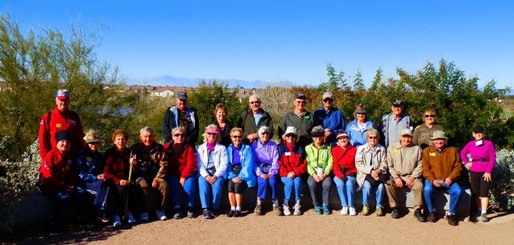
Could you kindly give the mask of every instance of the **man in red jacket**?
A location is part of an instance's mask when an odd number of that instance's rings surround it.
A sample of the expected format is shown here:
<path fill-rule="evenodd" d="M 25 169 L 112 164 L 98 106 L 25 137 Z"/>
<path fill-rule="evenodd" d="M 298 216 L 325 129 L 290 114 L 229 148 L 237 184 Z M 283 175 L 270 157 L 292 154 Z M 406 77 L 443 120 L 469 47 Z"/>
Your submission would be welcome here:
<path fill-rule="evenodd" d="M 56 148 L 56 141 L 55 136 L 58 131 L 65 131 L 69 134 L 71 146 L 70 151 L 70 156 L 74 160 L 78 150 L 83 144 L 84 133 L 80 119 L 77 113 L 69 110 L 70 98 L 70 94 L 68 90 L 64 89 L 59 89 L 56 94 L 55 101 L 56 105 L 55 109 L 45 114 L 40 121 L 39 132 L 39 138 L 40 156 L 42 160 L 49 151 Z"/>

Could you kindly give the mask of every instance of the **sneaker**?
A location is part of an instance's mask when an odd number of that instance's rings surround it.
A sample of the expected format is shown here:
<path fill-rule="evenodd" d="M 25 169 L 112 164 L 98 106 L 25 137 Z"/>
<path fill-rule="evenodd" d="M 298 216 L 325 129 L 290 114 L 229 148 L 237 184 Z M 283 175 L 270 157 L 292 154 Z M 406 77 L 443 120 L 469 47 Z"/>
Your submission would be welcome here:
<path fill-rule="evenodd" d="M 289 206 L 285 205 L 283 205 L 283 212 L 285 216 L 291 216 L 292 214 L 290 209 Z"/>
<path fill-rule="evenodd" d="M 366 205 L 363 205 L 362 212 L 360 213 L 364 216 L 368 216 L 370 213 L 368 205 L 364 204 Z"/>
<path fill-rule="evenodd" d="M 211 217 L 212 216 L 214 217 L 212 218 L 217 217 L 219 216 L 219 211 L 217 209 L 214 209 L 210 210 Z"/>
<path fill-rule="evenodd" d="M 401 217 L 400 216 L 399 212 L 397 208 L 393 208 L 391 215 L 391 216 L 393 219 L 397 219 Z"/>
<path fill-rule="evenodd" d="M 236 210 L 230 210 L 227 214 L 228 217 L 234 217 L 235 211 Z"/>
<path fill-rule="evenodd" d="M 435 212 L 429 212 L 429 214 L 427 220 L 428 222 L 435 223 L 437 221 L 437 217 Z"/>
<path fill-rule="evenodd" d="M 184 216 L 181 210 L 177 208 L 176 207 L 175 212 L 173 216 L 173 219 L 180 219 L 184 217 Z"/>
<path fill-rule="evenodd" d="M 329 207 L 328 205 L 323 205 L 323 212 L 325 215 L 329 215 L 333 213 L 332 212 Z"/>
<path fill-rule="evenodd" d="M 214 218 L 211 214 L 210 210 L 208 209 L 204 209 L 203 211 L 203 215 L 204 219 L 212 219 Z"/>
<path fill-rule="evenodd" d="M 301 206 L 300 205 L 296 205 L 293 207 L 294 211 L 293 213 L 295 216 L 299 216 L 302 215 L 301 208 Z"/>
<path fill-rule="evenodd" d="M 113 218 L 113 225 L 114 227 L 118 227 L 122 226 L 122 223 L 119 215 L 114 215 Z"/>
<path fill-rule="evenodd" d="M 414 213 L 414 215 L 419 222 L 426 222 L 427 220 L 427 219 L 422 213 L 420 209 L 416 209 Z"/>
<path fill-rule="evenodd" d="M 314 209 L 315 214 L 322 214 L 321 206 L 317 205 L 316 206 L 315 204 Z"/>
<path fill-rule="evenodd" d="M 481 215 L 481 222 L 488 222 L 489 220 L 486 213 L 482 214 Z"/>
<path fill-rule="evenodd" d="M 194 212 L 192 208 L 193 207 L 189 207 L 187 213 L 187 217 L 190 218 L 194 218 L 195 216 Z"/>
<path fill-rule="evenodd" d="M 254 212 L 255 214 L 260 216 L 261 215 L 262 215 L 261 205 L 256 205 L 255 210 L 254 208 Z"/>
<path fill-rule="evenodd" d="M 110 220 L 106 213 L 104 212 L 103 211 L 99 218 L 98 219 L 101 223 L 105 224 L 110 222 Z"/>
<path fill-rule="evenodd" d="M 448 223 L 449 225 L 453 226 L 457 226 L 458 224 L 458 222 L 456 216 L 453 214 L 449 214 L 447 215 Z"/>
<path fill-rule="evenodd" d="M 157 219 L 163 221 L 167 219 L 167 217 L 163 211 L 159 210 L 155 210 L 155 214 Z M 177 212 L 180 213 L 180 211 Z"/>
<path fill-rule="evenodd" d="M 353 207 L 349 207 L 349 215 L 352 216 L 356 216 L 357 214 L 356 209 Z"/>
<path fill-rule="evenodd" d="M 241 215 L 241 211 L 240 210 L 236 210 L 234 213 L 233 217 L 240 217 Z"/>
<path fill-rule="evenodd" d="M 131 211 L 127 212 L 127 216 L 126 218 L 128 223 L 132 223 L 131 224 L 136 222 L 136 220 L 133 216 L 131 212 L 129 212 Z"/>
<path fill-rule="evenodd" d="M 376 215 L 380 217 L 386 216 L 385 215 L 385 214 L 382 207 L 377 207 L 376 210 Z"/>
<path fill-rule="evenodd" d="M 278 206 L 273 206 L 273 212 L 278 216 L 282 216 L 283 214 L 281 208 L 277 205 Z"/>
<path fill-rule="evenodd" d="M 349 211 L 349 208 L 345 206 L 343 207 L 342 208 L 340 214 L 343 215 L 348 215 Z"/>
<path fill-rule="evenodd" d="M 142 212 L 140 215 L 140 220 L 144 222 L 148 221 L 149 217 L 147 212 Z"/>

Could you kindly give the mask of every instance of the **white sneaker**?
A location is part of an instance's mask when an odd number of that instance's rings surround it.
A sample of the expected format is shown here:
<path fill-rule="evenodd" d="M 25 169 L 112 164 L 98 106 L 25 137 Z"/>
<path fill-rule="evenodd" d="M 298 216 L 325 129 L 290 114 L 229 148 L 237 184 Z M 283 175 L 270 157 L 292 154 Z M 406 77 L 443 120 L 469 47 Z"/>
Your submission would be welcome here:
<path fill-rule="evenodd" d="M 119 215 L 114 215 L 113 218 L 113 225 L 114 227 L 118 227 L 122 226 L 122 223 Z"/>
<path fill-rule="evenodd" d="M 283 205 L 283 212 L 285 216 L 289 216 L 293 214 L 291 212 L 289 206 L 285 205 Z"/>
<path fill-rule="evenodd" d="M 296 216 L 300 216 L 302 214 L 301 211 L 301 207 L 300 205 L 296 205 L 292 208 L 294 208 L 294 215 Z"/>
<path fill-rule="evenodd" d="M 349 207 L 349 215 L 352 216 L 356 216 L 357 214 L 356 209 L 353 207 Z"/>
<path fill-rule="evenodd" d="M 131 211 L 127 212 L 127 216 L 126 218 L 128 223 L 135 223 L 136 221 L 131 212 L 129 212 Z"/>
<path fill-rule="evenodd" d="M 164 212 L 160 210 L 156 210 L 155 213 L 155 214 L 157 218 L 158 219 L 162 221 L 167 219 L 167 217 Z"/>
<path fill-rule="evenodd" d="M 149 217 L 147 212 L 144 212 L 140 214 L 140 220 L 143 221 L 148 221 Z"/>
<path fill-rule="evenodd" d="M 348 215 L 349 208 L 345 206 L 341 209 L 341 215 Z"/>

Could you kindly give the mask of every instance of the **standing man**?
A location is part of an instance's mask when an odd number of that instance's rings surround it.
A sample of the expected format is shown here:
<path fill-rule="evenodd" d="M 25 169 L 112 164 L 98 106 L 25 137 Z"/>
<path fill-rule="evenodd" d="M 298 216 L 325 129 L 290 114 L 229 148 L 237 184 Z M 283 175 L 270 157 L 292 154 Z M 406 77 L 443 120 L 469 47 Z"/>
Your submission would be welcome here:
<path fill-rule="evenodd" d="M 446 142 L 448 139 L 443 131 L 435 131 L 432 138 L 431 136 L 432 145 L 424 149 L 422 156 L 423 175 L 425 179 L 424 194 L 425 201 L 429 212 L 428 219 L 429 222 L 436 222 L 437 218 L 434 205 L 433 206 L 434 196 L 434 192 L 438 189 L 442 190 L 450 195 L 450 209 L 447 218 L 450 225 L 454 226 L 458 225 L 458 221 L 455 216 L 462 190 L 458 183 L 455 182 L 461 177 L 462 165 L 457 149 L 453 147 L 446 147 Z"/>
<path fill-rule="evenodd" d="M 294 110 L 286 113 L 283 118 L 278 128 L 279 138 L 283 138 L 282 137 L 288 127 L 292 126 L 298 129 L 298 144 L 303 147 L 304 147 L 312 142 L 312 140 L 310 136 L 310 132 L 314 125 L 314 121 L 310 112 L 306 111 L 305 108 L 306 102 L 307 102 L 305 94 L 301 93 L 295 96 L 294 105 Z"/>
<path fill-rule="evenodd" d="M 399 141 L 400 137 L 400 133 L 402 129 L 407 128 L 411 129 L 411 122 L 409 116 L 403 113 L 404 112 L 404 108 L 403 104 L 401 100 L 394 100 L 391 107 L 392 113 L 383 116 L 380 122 L 379 127 L 379 132 L 380 132 L 383 145 L 387 148 L 390 145 L 394 143 Z"/>
<path fill-rule="evenodd" d="M 76 159 L 78 150 L 83 144 L 84 131 L 78 114 L 73 111 L 69 110 L 70 100 L 70 94 L 68 90 L 64 89 L 59 89 L 56 93 L 55 101 L 56 105 L 55 109 L 45 114 L 40 121 L 39 132 L 39 139 L 40 155 L 41 159 L 44 159 L 45 155 L 51 150 L 56 148 L 57 143 L 56 138 L 56 133 L 59 131 L 66 131 L 69 136 L 69 141 L 71 145 L 69 152 L 71 159 Z"/>
<path fill-rule="evenodd" d="M 401 137 L 399 141 L 391 145 L 387 148 L 387 165 L 392 179 L 389 181 L 389 185 L 386 185 L 386 190 L 391 208 L 393 210 L 391 215 L 393 219 L 398 219 L 400 215 L 397 202 L 398 196 L 398 189 L 403 189 L 401 188 L 412 190 L 414 194 L 414 209 L 415 207 L 414 215 L 419 222 L 426 222 L 426 217 L 422 215 L 421 211 L 423 207 L 423 183 L 421 179 L 422 175 L 422 151 L 420 147 L 412 143 L 413 135 L 412 131 L 407 128 L 401 131 Z"/>
<path fill-rule="evenodd" d="M 185 128 L 187 134 L 186 139 L 186 143 L 194 147 L 199 135 L 199 122 L 197 114 L 195 110 L 191 108 L 187 107 L 188 97 L 186 92 L 178 92 L 175 100 L 176 106 L 168 107 L 165 113 L 163 121 L 161 130 L 166 142 L 172 141 L 172 137 L 171 133 L 172 129 L 181 126 Z"/>
<path fill-rule="evenodd" d="M 249 105 L 250 109 L 242 113 L 237 122 L 236 127 L 239 127 L 243 129 L 244 141 L 245 144 L 250 145 L 259 138 L 257 132 L 260 126 L 267 126 L 270 130 L 270 140 L 273 136 L 273 130 L 272 119 L 269 113 L 268 113 L 261 108 L 261 100 L 259 94 L 254 94 L 249 97 Z"/>
<path fill-rule="evenodd" d="M 153 209 L 155 209 L 156 218 L 160 220 L 166 220 L 167 218 L 164 212 L 167 202 L 169 187 L 165 179 L 167 173 L 168 161 L 167 155 L 163 146 L 155 141 L 155 134 L 153 129 L 149 127 L 145 127 L 140 130 L 140 142 L 132 145 L 131 150 L 133 154 L 131 160 L 131 164 L 136 164 L 136 183 L 142 190 L 143 197 L 137 201 L 141 209 L 140 219 L 143 221 L 148 221 L 148 212 Z M 160 200 L 160 205 L 157 201 Z M 132 161 L 137 161 L 137 163 L 133 162 Z"/>
<path fill-rule="evenodd" d="M 323 106 L 316 110 L 313 114 L 314 119 L 316 125 L 321 125 L 324 129 L 324 133 L 325 143 L 331 146 L 336 140 L 336 136 L 339 131 L 346 129 L 346 121 L 344 116 L 341 111 L 333 106 L 334 100 L 332 92 L 325 92 L 322 97 L 322 102 Z"/>

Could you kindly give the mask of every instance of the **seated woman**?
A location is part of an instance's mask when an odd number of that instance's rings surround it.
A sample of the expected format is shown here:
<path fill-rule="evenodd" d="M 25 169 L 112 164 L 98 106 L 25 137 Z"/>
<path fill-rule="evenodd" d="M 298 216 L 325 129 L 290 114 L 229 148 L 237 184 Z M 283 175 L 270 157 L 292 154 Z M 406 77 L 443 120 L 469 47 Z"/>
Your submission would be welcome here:
<path fill-rule="evenodd" d="M 255 163 L 254 157 L 250 146 L 243 144 L 243 129 L 235 127 L 230 132 L 230 136 L 232 139 L 232 144 L 227 148 L 228 162 L 229 160 L 228 171 L 228 195 L 231 208 L 228 214 L 228 217 L 237 217 L 241 216 L 241 207 L 243 203 L 243 198 L 242 193 L 246 188 L 250 188 L 256 185 L 256 177 L 253 171 Z"/>
<path fill-rule="evenodd" d="M 99 216 L 98 218 L 101 222 L 105 223 L 109 222 L 108 216 L 106 214 L 106 199 L 108 191 L 108 187 L 103 176 L 104 164 L 104 156 L 98 151 L 100 147 L 100 140 L 93 129 L 85 134 L 84 140 L 86 144 L 79 152 L 75 167 L 78 173 L 78 179 L 77 188 L 81 191 L 90 193 L 94 195 L 93 204 L 98 211 Z M 82 200 L 79 204 L 82 210 L 86 207 L 85 202 L 87 200 Z"/>
<path fill-rule="evenodd" d="M 279 155 L 277 146 L 270 138 L 271 129 L 266 126 L 261 126 L 258 131 L 258 140 L 252 143 L 251 147 L 254 155 L 256 164 L 255 167 L 255 172 L 257 176 L 258 187 L 257 202 L 254 212 L 257 215 L 262 215 L 262 199 L 266 199 L 267 190 L 270 186 L 273 211 L 276 215 L 283 215 L 278 203 L 277 187 L 276 184 L 279 167 L 278 161 Z"/>
<path fill-rule="evenodd" d="M 300 204 L 302 189 L 301 177 L 307 172 L 306 166 L 306 162 L 303 148 L 296 143 L 298 137 L 296 127 L 288 126 L 283 136 L 283 142 L 278 147 L 280 157 L 279 162 L 281 180 L 284 184 L 284 192 L 285 196 L 283 206 L 283 211 L 286 216 L 288 216 L 292 214 L 289 207 L 289 202 L 294 186 L 295 200 L 295 204 L 293 207 L 294 211 L 293 212 L 295 216 L 301 215 L 301 206 Z"/>
<path fill-rule="evenodd" d="M 193 218 L 194 216 L 193 207 L 195 200 L 197 188 L 197 176 L 196 172 L 197 168 L 196 163 L 196 155 L 193 147 L 186 143 L 185 139 L 186 131 L 184 127 L 180 126 L 172 129 L 172 141 L 163 145 L 168 155 L 168 172 L 166 180 L 170 187 L 170 192 L 172 203 L 175 213 L 172 218 L 179 219 L 184 217 L 183 209 L 185 208 L 181 206 L 181 196 L 185 197 L 187 201 L 187 218 Z"/>
<path fill-rule="evenodd" d="M 126 147 L 128 138 L 128 134 L 123 129 L 118 129 L 113 133 L 112 138 L 114 145 L 106 151 L 105 155 L 104 178 L 110 185 L 110 190 L 108 197 L 107 213 L 113 216 L 113 224 L 116 228 L 122 225 L 121 219 L 121 215 L 126 214 L 126 219 L 128 223 L 135 223 L 136 221 L 132 214 L 133 206 L 128 198 L 134 196 L 134 189 L 130 187 L 133 164 L 138 164 L 131 155 L 130 149 Z"/>
<path fill-rule="evenodd" d="M 200 176 L 198 177 L 200 197 L 203 213 L 203 217 L 206 219 L 211 219 L 217 216 L 223 190 L 223 185 L 227 176 L 227 169 L 228 161 L 226 147 L 218 143 L 220 139 L 218 126 L 211 124 L 205 128 L 204 139 L 204 143 L 197 147 L 197 166 Z"/>
<path fill-rule="evenodd" d="M 331 211 L 329 207 L 329 195 L 332 182 L 331 173 L 332 171 L 333 161 L 331 149 L 328 145 L 324 144 L 324 130 L 322 126 L 316 126 L 310 132 L 313 142 L 305 147 L 307 166 L 307 171 L 309 175 L 307 182 L 309 187 L 311 196 L 316 214 L 323 214 L 330 215 Z M 320 194 L 322 197 L 323 206 L 320 202 Z"/>
<path fill-rule="evenodd" d="M 376 190 L 376 216 L 385 216 L 383 208 L 382 201 L 384 193 L 384 182 L 388 180 L 387 173 L 386 149 L 378 143 L 379 137 L 379 132 L 375 129 L 369 129 L 366 135 L 367 143 L 358 147 L 356 152 L 355 163 L 358 171 L 357 178 L 357 182 L 363 191 L 363 198 L 362 205 L 363 203 L 362 215 L 366 216 L 370 214 L 370 211 L 368 201 L 371 195 L 371 191 Z"/>
<path fill-rule="evenodd" d="M 332 154 L 334 162 L 333 167 L 333 171 L 335 176 L 334 179 L 340 199 L 342 207 L 341 214 L 354 216 L 357 215 L 354 205 L 354 200 L 357 170 L 355 164 L 356 148 L 350 144 L 348 134 L 344 131 L 342 131 L 337 134 L 337 145 L 332 148 Z"/>

